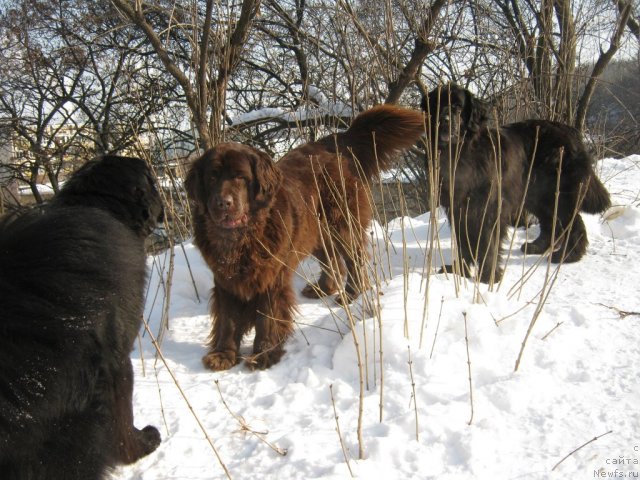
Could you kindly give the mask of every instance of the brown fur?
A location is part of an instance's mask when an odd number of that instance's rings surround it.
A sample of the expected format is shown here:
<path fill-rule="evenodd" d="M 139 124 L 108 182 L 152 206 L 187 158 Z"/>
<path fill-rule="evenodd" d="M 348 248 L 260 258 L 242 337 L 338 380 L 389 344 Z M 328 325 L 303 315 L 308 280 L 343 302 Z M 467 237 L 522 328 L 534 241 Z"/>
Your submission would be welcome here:
<path fill-rule="evenodd" d="M 413 144 L 424 133 L 422 113 L 392 106 L 378 106 L 358 116 L 347 131 L 296 148 L 276 163 L 266 154 L 248 146 L 235 143 L 223 143 L 208 151 L 193 164 L 186 178 L 186 192 L 192 201 L 195 243 L 215 275 L 211 306 L 213 322 L 208 354 L 203 358 L 204 365 L 212 370 L 223 370 L 234 366 L 239 359 L 238 350 L 243 337 L 254 326 L 256 331 L 252 356 L 246 361 L 251 368 L 266 368 L 278 362 L 284 352 L 283 345 L 293 328 L 292 320 L 296 302 L 291 279 L 300 261 L 310 254 L 316 256 L 324 269 L 318 281 L 305 287 L 302 294 L 311 298 L 333 294 L 338 291 L 346 274 L 345 295 L 354 299 L 360 292 L 359 269 L 364 261 L 367 240 L 365 230 L 373 217 L 368 197 L 368 180 L 390 166 L 392 154 Z"/>

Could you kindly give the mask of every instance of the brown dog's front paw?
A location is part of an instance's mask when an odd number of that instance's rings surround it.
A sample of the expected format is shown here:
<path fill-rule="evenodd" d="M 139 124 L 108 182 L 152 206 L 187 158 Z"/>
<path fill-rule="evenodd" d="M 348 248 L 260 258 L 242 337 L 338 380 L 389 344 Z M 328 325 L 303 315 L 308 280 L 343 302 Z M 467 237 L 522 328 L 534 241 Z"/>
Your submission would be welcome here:
<path fill-rule="evenodd" d="M 301 293 L 304 297 L 312 299 L 316 299 L 324 297 L 332 294 L 337 290 L 334 288 L 330 289 L 324 288 L 318 283 L 309 283 L 302 289 Z"/>
<path fill-rule="evenodd" d="M 245 363 L 250 370 L 261 370 L 266 369 L 279 362 L 284 353 L 284 349 L 278 345 L 270 349 L 259 352 L 245 358 Z"/>
<path fill-rule="evenodd" d="M 340 294 L 338 294 L 335 298 L 335 302 L 339 305 L 343 307 L 347 305 L 349 305 L 360 296 L 360 292 L 356 292 L 350 293 L 345 291 L 344 293 Z"/>
<path fill-rule="evenodd" d="M 202 358 L 203 365 L 208 369 L 215 371 L 220 371 L 229 369 L 236 365 L 236 356 L 235 352 L 223 351 L 225 352 L 210 352 Z"/>
<path fill-rule="evenodd" d="M 310 284 L 312 283 L 308 284 L 302 289 L 301 293 L 304 297 L 312 299 L 316 299 L 321 297 L 324 296 L 323 292 L 319 290 L 319 287 L 315 284 Z"/>

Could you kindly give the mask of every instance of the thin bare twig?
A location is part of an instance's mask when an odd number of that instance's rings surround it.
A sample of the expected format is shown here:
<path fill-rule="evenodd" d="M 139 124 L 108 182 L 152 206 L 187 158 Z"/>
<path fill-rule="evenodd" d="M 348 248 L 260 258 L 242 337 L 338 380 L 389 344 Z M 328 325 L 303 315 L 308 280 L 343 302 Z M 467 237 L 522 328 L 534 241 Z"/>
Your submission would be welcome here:
<path fill-rule="evenodd" d="M 410 377 L 411 381 L 412 393 L 412 398 L 414 406 L 415 420 L 415 429 L 416 441 L 419 441 L 419 427 L 418 412 L 416 392 L 412 366 L 413 364 L 411 356 L 410 346 L 408 346 L 408 361 Z"/>
<path fill-rule="evenodd" d="M 551 334 L 552 333 L 564 323 L 562 322 L 558 322 L 549 332 L 542 337 L 542 339 L 543 341 L 547 339 Z"/>
<path fill-rule="evenodd" d="M 339 424 L 339 417 L 338 417 L 334 399 L 332 385 L 329 386 L 334 415 L 336 423 L 336 430 L 338 434 L 342 451 L 349 471 L 352 478 L 354 477 L 353 471 L 351 469 L 348 455 L 342 436 Z"/>
<path fill-rule="evenodd" d="M 231 476 L 229 471 L 220 456 L 218 451 L 208 433 L 187 397 L 186 393 L 185 393 L 167 362 L 156 339 L 150 329 L 146 319 L 143 323 L 146 331 L 149 334 L 152 344 L 156 350 L 158 359 L 159 357 L 165 366 L 175 385 L 186 404 L 199 427 L 213 451 L 217 459 L 224 471 L 227 478 L 231 480 Z"/>
<path fill-rule="evenodd" d="M 219 381 L 215 380 L 214 382 L 216 386 L 221 400 L 223 404 L 226 409 L 230 414 L 239 424 L 242 430 L 250 433 L 268 446 L 278 454 L 282 456 L 287 456 L 288 450 L 277 446 L 268 441 L 264 436 L 268 432 L 260 433 L 252 429 L 247 423 L 244 418 L 234 413 L 230 408 L 224 398 L 219 385 Z"/>
<path fill-rule="evenodd" d="M 597 303 L 597 304 L 614 311 L 618 314 L 621 319 L 623 319 L 627 317 L 628 316 L 640 316 L 640 312 L 622 310 L 616 307 L 607 305 L 601 303 Z"/>
<path fill-rule="evenodd" d="M 568 458 L 586 446 L 613 432 L 613 430 L 609 430 L 609 431 L 605 433 L 595 437 L 575 449 L 563 458 L 557 463 L 554 466 L 551 470 L 552 471 L 553 471 Z"/>
<path fill-rule="evenodd" d="M 464 323 L 465 331 L 465 339 L 467 356 L 468 374 L 469 385 L 470 405 L 471 411 L 469 420 L 467 425 L 471 425 L 473 420 L 474 414 L 473 391 L 472 385 L 471 366 L 469 347 L 468 333 L 467 322 L 467 313 L 463 312 Z"/>

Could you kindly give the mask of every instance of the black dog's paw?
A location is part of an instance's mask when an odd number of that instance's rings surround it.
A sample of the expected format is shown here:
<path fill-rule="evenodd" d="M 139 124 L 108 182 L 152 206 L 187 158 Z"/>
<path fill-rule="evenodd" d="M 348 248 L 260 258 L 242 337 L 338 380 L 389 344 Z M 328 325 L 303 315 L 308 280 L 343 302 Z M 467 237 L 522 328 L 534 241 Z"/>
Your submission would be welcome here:
<path fill-rule="evenodd" d="M 534 255 L 540 255 L 545 253 L 549 249 L 549 244 L 545 245 L 538 243 L 534 242 L 523 243 L 520 248 L 522 253 Z"/>
<path fill-rule="evenodd" d="M 139 440 L 141 444 L 142 456 L 148 455 L 157 449 L 161 442 L 161 437 L 160 433 L 156 427 L 149 425 L 145 427 L 140 431 Z"/>

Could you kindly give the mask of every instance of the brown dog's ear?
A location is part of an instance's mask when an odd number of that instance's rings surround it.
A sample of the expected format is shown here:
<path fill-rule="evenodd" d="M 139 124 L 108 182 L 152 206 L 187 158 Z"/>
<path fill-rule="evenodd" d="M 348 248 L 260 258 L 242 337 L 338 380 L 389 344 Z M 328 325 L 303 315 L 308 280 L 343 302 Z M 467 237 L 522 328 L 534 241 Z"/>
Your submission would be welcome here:
<path fill-rule="evenodd" d="M 467 121 L 467 128 L 472 132 L 477 132 L 485 126 L 489 118 L 489 104 L 476 98 L 472 93 L 465 89 L 466 100 L 465 103 L 465 109 Z"/>
<path fill-rule="evenodd" d="M 255 149 L 254 161 L 252 163 L 252 168 L 254 176 L 254 198 L 256 207 L 261 208 L 267 207 L 271 202 L 281 183 L 282 177 L 280 170 L 276 168 L 275 163 L 267 154 Z"/>
<path fill-rule="evenodd" d="M 208 151 L 192 163 L 190 167 L 184 182 L 185 189 L 188 199 L 196 205 L 201 205 L 203 202 L 201 171 L 204 166 L 204 157 L 208 154 Z"/>

